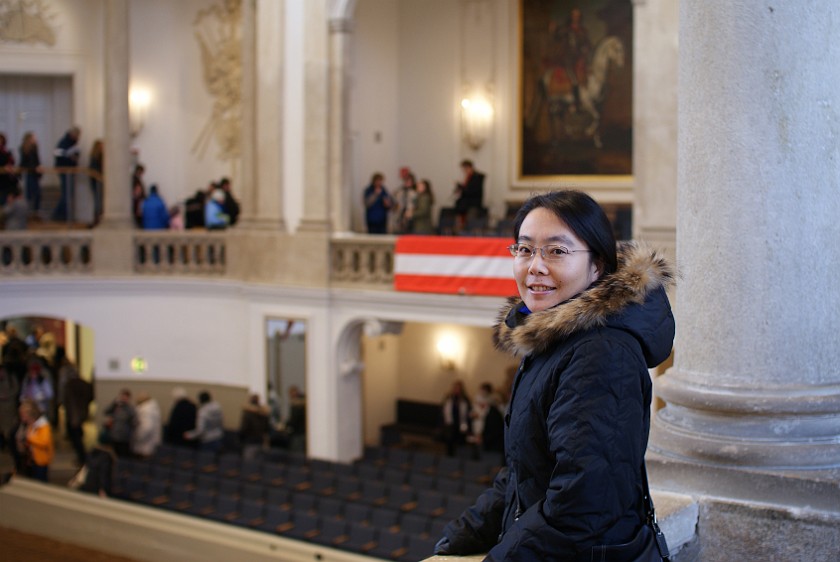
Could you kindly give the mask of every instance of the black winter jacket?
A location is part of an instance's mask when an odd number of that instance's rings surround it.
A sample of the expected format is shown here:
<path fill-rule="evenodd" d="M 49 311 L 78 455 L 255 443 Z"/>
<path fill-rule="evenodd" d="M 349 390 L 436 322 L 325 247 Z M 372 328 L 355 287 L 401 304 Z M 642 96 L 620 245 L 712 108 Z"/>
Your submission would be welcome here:
<path fill-rule="evenodd" d="M 589 560 L 590 547 L 630 541 L 643 523 L 641 468 L 649 434 L 651 386 L 648 370 L 668 358 L 673 344 L 675 326 L 665 289 L 673 283 L 675 271 L 659 254 L 631 243 L 619 248 L 619 269 L 572 299 L 545 311 L 524 314 L 521 299 L 511 299 L 502 311 L 493 335 L 498 348 L 523 357 L 513 388 L 510 407 L 505 420 L 506 467 L 497 476 L 492 487 L 444 530 L 449 555 L 489 552 L 486 561 L 554 561 Z"/>

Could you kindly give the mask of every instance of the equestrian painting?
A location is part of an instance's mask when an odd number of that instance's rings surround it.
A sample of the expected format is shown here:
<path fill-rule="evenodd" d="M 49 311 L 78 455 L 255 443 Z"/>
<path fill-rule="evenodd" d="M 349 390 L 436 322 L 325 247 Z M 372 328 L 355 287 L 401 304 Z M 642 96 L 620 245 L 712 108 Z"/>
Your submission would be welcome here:
<path fill-rule="evenodd" d="M 631 175 L 632 165 L 632 0 L 521 0 L 522 13 L 521 60 L 521 137 L 519 161 L 521 177 L 576 175 Z"/>

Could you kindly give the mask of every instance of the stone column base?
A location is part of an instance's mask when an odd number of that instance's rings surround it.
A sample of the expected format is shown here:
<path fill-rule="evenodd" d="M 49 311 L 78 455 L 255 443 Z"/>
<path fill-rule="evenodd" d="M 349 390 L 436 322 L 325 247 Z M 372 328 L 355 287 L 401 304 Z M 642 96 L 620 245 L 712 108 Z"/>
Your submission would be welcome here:
<path fill-rule="evenodd" d="M 786 469 L 814 469 L 840 466 L 840 385 L 810 386 L 780 386 L 761 389 L 723 386 L 710 382 L 702 373 L 681 372 L 673 369 L 656 380 L 656 393 L 667 405 L 655 414 L 651 426 L 650 449 L 664 456 L 728 466 Z"/>

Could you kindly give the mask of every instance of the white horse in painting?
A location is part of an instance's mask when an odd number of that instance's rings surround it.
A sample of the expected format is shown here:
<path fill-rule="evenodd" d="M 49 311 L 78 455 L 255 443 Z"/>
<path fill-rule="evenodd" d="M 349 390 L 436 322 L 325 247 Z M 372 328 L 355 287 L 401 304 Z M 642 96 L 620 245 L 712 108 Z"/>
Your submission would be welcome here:
<path fill-rule="evenodd" d="M 586 138 L 591 138 L 596 147 L 602 147 L 599 130 L 601 116 L 599 108 L 604 98 L 604 88 L 608 72 L 612 64 L 622 68 L 626 60 L 624 47 L 619 37 L 609 36 L 598 43 L 593 54 L 586 82 L 579 86 L 579 107 L 575 108 L 575 96 L 567 80 L 557 80 L 565 71 L 560 67 L 553 67 L 547 70 L 540 79 L 529 119 L 532 125 L 542 107 L 543 101 L 548 103 L 548 113 L 551 123 L 552 136 L 557 137 L 557 127 L 561 126 L 566 135 L 573 137 L 582 135 Z M 575 118 L 574 108 L 580 115 Z"/>

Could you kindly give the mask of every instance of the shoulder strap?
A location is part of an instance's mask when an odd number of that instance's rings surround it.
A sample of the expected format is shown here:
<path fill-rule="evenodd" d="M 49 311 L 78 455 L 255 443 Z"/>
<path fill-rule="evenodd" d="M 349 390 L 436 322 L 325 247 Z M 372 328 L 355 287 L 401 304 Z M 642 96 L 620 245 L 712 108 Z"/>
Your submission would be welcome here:
<path fill-rule="evenodd" d="M 642 474 L 644 490 L 645 523 L 650 526 L 654 534 L 657 548 L 662 558 L 663 562 L 670 562 L 670 554 L 666 539 L 658 524 L 655 512 L 655 509 L 650 490 L 646 468 L 646 464 L 643 459 L 642 468 Z"/>

